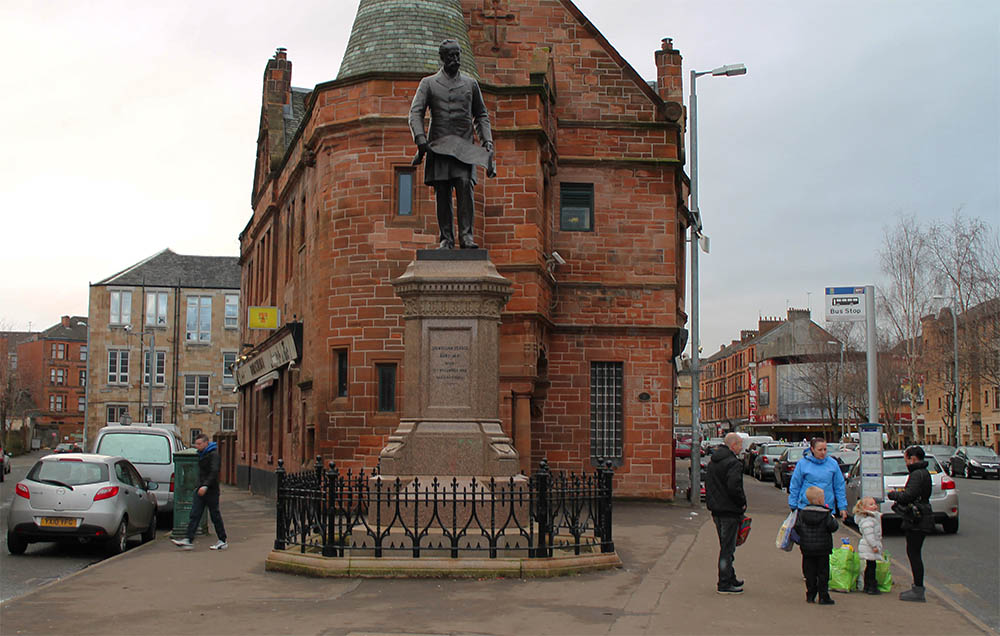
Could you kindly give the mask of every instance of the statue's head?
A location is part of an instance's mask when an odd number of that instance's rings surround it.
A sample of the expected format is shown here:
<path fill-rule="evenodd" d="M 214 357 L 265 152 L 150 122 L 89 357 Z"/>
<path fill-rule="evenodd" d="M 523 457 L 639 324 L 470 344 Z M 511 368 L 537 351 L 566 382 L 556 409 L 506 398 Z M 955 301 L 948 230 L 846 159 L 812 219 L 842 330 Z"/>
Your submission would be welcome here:
<path fill-rule="evenodd" d="M 461 57 L 461 49 L 459 44 L 456 40 L 450 39 L 446 39 L 439 45 L 439 56 L 446 72 L 450 75 L 457 73 L 460 67 Z"/>

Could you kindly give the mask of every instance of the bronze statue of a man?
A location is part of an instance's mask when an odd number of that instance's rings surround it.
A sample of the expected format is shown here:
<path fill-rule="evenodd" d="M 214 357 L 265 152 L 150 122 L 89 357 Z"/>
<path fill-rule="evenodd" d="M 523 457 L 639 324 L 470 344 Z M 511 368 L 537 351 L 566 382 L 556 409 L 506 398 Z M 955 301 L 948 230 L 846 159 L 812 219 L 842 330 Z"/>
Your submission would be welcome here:
<path fill-rule="evenodd" d="M 418 151 L 411 164 L 418 165 L 427 155 L 423 183 L 434 187 L 439 228 L 439 249 L 452 249 L 455 245 L 452 212 L 452 188 L 456 195 L 460 248 L 477 249 L 473 236 L 474 213 L 473 190 L 476 180 L 476 165 L 485 165 L 489 177 L 496 176 L 493 161 L 493 143 L 490 123 L 477 80 L 460 73 L 461 50 L 458 41 L 445 39 L 438 49 L 443 68 L 435 74 L 422 79 L 410 107 L 409 124 Z M 428 107 L 431 112 L 430 130 L 425 133 L 424 116 Z M 473 128 L 482 146 L 474 145 Z"/>

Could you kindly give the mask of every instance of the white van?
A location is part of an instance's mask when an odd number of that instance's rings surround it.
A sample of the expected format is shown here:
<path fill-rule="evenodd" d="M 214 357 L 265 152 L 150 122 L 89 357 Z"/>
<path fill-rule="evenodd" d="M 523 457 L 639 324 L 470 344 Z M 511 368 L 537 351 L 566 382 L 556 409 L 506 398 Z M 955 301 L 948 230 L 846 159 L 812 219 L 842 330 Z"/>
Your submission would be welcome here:
<path fill-rule="evenodd" d="M 156 501 L 158 514 L 171 514 L 173 510 L 174 480 L 173 453 L 185 449 L 176 425 L 166 424 L 159 424 L 155 426 L 109 424 L 98 431 L 93 451 L 97 454 L 125 457 L 134 465 L 142 477 L 158 484 L 157 489 L 151 491 Z"/>

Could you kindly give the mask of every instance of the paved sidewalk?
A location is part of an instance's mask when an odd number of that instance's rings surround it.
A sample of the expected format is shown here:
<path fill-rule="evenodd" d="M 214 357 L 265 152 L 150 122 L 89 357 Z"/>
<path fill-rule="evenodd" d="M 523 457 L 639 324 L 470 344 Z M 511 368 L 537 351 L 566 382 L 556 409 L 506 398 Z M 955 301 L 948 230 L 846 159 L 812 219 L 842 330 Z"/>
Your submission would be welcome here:
<path fill-rule="evenodd" d="M 738 597 L 715 594 L 717 538 L 706 512 L 694 516 L 686 505 L 620 503 L 615 508 L 616 545 L 625 565 L 619 570 L 554 579 L 532 580 L 318 580 L 264 571 L 264 559 L 273 542 L 273 506 L 270 501 L 226 487 L 221 500 L 231 546 L 226 552 L 210 551 L 211 538 L 201 538 L 192 552 L 177 551 L 163 531 L 157 541 L 130 551 L 0 607 L 0 633 L 7 634 L 421 634 L 747 634 L 983 634 L 980 628 L 933 595 L 926 604 L 902 604 L 894 593 L 873 598 L 859 593 L 834 595 L 836 606 L 806 605 L 798 552 L 784 553 L 774 549 L 773 538 L 782 517 L 754 514 L 754 530 L 747 544 L 737 549 L 736 572 L 746 580 L 746 592 Z M 909 585 L 909 576 L 894 571 L 898 581 Z"/>

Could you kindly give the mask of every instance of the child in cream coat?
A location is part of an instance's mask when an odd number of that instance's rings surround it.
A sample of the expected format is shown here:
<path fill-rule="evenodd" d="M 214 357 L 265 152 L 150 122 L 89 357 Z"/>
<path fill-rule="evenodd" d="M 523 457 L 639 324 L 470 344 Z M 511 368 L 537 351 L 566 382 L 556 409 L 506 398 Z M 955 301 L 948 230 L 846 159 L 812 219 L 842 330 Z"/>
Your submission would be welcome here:
<path fill-rule="evenodd" d="M 866 497 L 857 501 L 853 510 L 855 522 L 861 534 L 861 538 L 858 546 L 858 556 L 866 562 L 864 573 L 864 584 L 863 591 L 868 594 L 880 594 L 876 581 L 876 563 L 883 559 L 881 513 L 875 500 L 871 497 Z"/>

